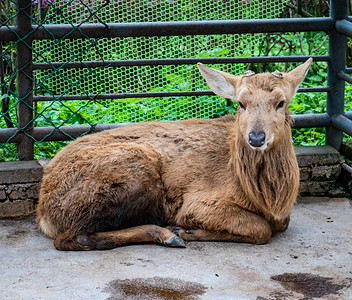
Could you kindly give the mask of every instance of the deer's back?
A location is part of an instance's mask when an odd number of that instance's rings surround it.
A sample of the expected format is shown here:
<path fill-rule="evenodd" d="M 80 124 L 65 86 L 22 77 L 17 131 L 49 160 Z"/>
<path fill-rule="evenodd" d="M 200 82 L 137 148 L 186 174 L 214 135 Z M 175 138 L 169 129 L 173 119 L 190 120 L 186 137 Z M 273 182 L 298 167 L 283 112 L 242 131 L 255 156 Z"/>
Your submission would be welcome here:
<path fill-rule="evenodd" d="M 42 186 L 41 196 L 50 193 L 50 197 L 64 198 L 66 193 L 76 187 L 78 183 L 85 182 L 87 187 L 92 189 L 97 188 L 97 181 L 102 184 L 105 177 L 110 180 L 122 176 L 126 178 L 136 171 L 144 171 L 148 177 L 153 177 L 153 171 L 159 174 L 164 186 L 169 193 L 168 198 L 175 198 L 189 188 L 216 185 L 222 186 L 228 170 L 228 163 L 230 159 L 229 131 L 231 123 L 227 122 L 207 120 L 194 120 L 192 121 L 168 122 L 153 122 L 134 124 L 94 134 L 77 139 L 59 152 L 45 169 Z"/>

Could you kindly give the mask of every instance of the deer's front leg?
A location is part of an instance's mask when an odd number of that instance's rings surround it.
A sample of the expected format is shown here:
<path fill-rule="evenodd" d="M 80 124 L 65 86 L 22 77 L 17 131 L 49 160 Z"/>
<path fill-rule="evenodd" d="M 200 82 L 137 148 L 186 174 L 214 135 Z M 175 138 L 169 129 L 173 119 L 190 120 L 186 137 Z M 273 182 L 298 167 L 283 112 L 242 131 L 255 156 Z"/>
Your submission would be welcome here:
<path fill-rule="evenodd" d="M 207 241 L 230 242 L 251 243 L 260 244 L 264 244 L 268 242 L 265 240 L 258 240 L 252 239 L 254 238 L 250 236 L 240 235 L 236 235 L 225 232 L 212 232 L 201 229 L 189 229 L 187 230 L 183 228 L 179 227 L 175 227 L 172 232 L 181 238 L 186 241 Z"/>
<path fill-rule="evenodd" d="M 290 216 L 287 216 L 287 217 L 283 219 L 278 221 L 279 220 L 271 220 L 270 223 L 272 228 L 273 234 L 278 233 L 276 232 L 281 232 L 285 231 L 288 227 L 290 220 Z"/>
<path fill-rule="evenodd" d="M 226 201 L 213 201 L 212 200 L 197 202 L 185 202 L 177 215 L 176 221 L 180 228 L 173 231 L 187 241 L 195 240 L 208 241 L 230 241 L 251 243 L 258 244 L 264 244 L 268 242 L 273 233 L 272 228 L 268 221 L 258 215 L 243 209 L 231 203 L 226 203 Z"/>

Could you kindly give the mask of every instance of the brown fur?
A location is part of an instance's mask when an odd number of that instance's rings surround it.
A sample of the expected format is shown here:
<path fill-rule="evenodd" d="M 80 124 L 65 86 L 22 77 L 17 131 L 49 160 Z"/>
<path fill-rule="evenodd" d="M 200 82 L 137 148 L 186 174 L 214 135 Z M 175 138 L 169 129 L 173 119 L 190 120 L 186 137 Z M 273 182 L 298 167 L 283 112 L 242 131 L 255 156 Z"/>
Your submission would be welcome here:
<path fill-rule="evenodd" d="M 215 93 L 241 102 L 245 109 L 239 109 L 236 117 L 231 116 L 215 120 L 194 120 L 174 122 L 152 122 L 135 124 L 79 138 L 60 151 L 45 169 L 37 211 L 38 224 L 44 233 L 55 240 L 55 246 L 62 250 L 81 250 L 108 249 L 127 244 L 142 242 L 154 242 L 172 246 L 184 246 L 183 240 L 209 240 L 266 243 L 275 232 L 285 230 L 288 225 L 290 213 L 296 199 L 299 182 L 299 172 L 291 140 L 290 126 L 291 120 L 287 106 L 310 66 L 311 60 L 280 78 L 267 74 L 260 74 L 248 77 L 237 77 L 199 65 L 201 72 Z M 260 129 L 266 134 L 265 145 L 256 148 L 249 145 L 248 135 L 251 131 Z M 285 101 L 283 108 L 278 108 L 280 101 Z"/>

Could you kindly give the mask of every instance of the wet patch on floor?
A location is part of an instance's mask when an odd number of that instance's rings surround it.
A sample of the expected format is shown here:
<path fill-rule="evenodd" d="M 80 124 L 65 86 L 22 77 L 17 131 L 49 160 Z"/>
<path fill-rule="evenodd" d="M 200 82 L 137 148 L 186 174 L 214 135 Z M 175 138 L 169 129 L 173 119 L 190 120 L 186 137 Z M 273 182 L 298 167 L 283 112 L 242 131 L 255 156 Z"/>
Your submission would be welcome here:
<path fill-rule="evenodd" d="M 30 237 L 32 232 L 24 230 L 16 230 L 12 231 L 8 234 L 4 236 L 0 236 L 0 244 L 3 243 L 7 245 L 17 246 L 19 243 L 23 243 L 24 240 L 28 237 Z"/>
<path fill-rule="evenodd" d="M 9 245 L 18 243 L 35 233 L 36 236 L 36 225 L 34 221 L 34 218 L 17 218 L 15 219 L 8 219 L 0 220 L 0 233 L 1 231 L 0 237 L 1 243 L 5 243 Z M 20 222 L 24 220 L 31 220 L 32 223 L 26 224 L 24 222 Z M 2 233 L 2 231 L 4 231 L 7 233 Z M 5 230 L 5 228 L 9 228 Z"/>
<path fill-rule="evenodd" d="M 107 286 L 104 291 L 112 294 L 106 299 L 113 300 L 123 299 L 130 300 L 194 300 L 199 299 L 199 296 L 205 293 L 206 287 L 198 283 L 183 281 L 178 279 L 170 278 L 152 277 L 154 278 L 143 279 L 139 278 L 131 280 L 115 280 L 110 282 Z"/>
<path fill-rule="evenodd" d="M 307 273 L 286 273 L 278 275 L 272 276 L 271 275 L 271 279 L 277 281 L 287 290 L 303 294 L 303 299 L 308 300 L 308 299 L 317 298 L 334 295 L 340 295 L 340 290 L 347 288 L 351 286 L 351 279 L 348 279 L 344 282 L 336 283 L 333 278 L 320 276 Z"/>

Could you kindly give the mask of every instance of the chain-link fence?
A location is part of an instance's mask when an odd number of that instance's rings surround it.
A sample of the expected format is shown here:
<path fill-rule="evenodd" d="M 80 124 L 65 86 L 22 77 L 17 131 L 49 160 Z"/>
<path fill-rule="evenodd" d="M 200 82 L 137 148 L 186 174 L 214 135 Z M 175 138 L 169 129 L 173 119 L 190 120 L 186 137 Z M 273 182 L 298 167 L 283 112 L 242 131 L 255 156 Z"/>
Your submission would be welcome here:
<path fill-rule="evenodd" d="M 32 159 L 34 150 L 36 156 L 46 156 L 43 146 L 48 141 L 69 140 L 86 133 L 111 127 L 97 124 L 115 124 L 155 120 L 174 120 L 194 118 L 213 118 L 233 110 L 233 103 L 212 95 L 195 66 L 198 61 L 211 64 L 217 64 L 216 68 L 236 74 L 244 72 L 250 62 L 270 62 L 270 58 L 254 59 L 268 53 L 261 52 L 263 40 L 271 37 L 259 33 L 266 22 L 249 23 L 242 29 L 236 28 L 235 20 L 272 19 L 280 17 L 287 2 L 282 0 L 233 1 L 227 0 L 188 1 L 178 0 L 122 0 L 87 0 L 1 0 L 0 57 L 2 111 L 0 117 L 0 160 L 17 159 Z M 322 21 L 313 26 L 309 23 L 313 30 L 323 30 L 329 26 Z M 45 151 L 55 152 L 62 144 L 48 145 Z M 316 60 L 327 61 L 327 56 L 319 56 Z M 271 24 L 269 32 L 275 32 L 275 24 Z M 301 57 L 292 61 L 303 61 L 306 57 Z M 327 91 L 327 88 L 317 88 L 316 91 Z M 290 61 L 278 57 L 277 61 Z M 218 20 L 208 25 L 206 21 Z M 286 29 L 292 31 L 293 25 Z"/>

